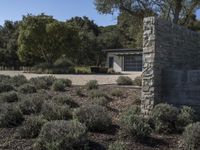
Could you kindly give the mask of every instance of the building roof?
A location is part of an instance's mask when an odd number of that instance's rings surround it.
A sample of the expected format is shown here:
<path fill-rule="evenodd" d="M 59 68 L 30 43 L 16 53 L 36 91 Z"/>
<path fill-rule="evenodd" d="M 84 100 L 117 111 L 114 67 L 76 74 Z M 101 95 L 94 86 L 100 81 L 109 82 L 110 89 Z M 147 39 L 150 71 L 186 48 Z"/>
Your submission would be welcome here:
<path fill-rule="evenodd" d="M 124 53 L 135 52 L 133 53 L 137 52 L 142 53 L 143 49 L 141 48 L 122 48 L 120 49 L 105 49 L 101 51 L 106 52 L 113 52 L 120 53 Z"/>

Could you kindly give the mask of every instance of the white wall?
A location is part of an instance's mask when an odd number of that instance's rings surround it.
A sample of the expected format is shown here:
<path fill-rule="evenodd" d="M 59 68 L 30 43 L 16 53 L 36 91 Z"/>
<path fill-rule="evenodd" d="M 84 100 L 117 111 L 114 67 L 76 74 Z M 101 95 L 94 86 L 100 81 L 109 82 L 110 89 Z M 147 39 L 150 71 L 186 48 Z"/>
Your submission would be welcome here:
<path fill-rule="evenodd" d="M 109 67 L 109 57 L 113 57 L 114 59 L 113 70 L 114 68 L 115 72 L 122 72 L 124 68 L 123 61 L 124 63 L 123 56 L 117 56 L 113 54 L 115 53 L 109 52 L 108 51 L 107 56 L 106 67 Z"/>

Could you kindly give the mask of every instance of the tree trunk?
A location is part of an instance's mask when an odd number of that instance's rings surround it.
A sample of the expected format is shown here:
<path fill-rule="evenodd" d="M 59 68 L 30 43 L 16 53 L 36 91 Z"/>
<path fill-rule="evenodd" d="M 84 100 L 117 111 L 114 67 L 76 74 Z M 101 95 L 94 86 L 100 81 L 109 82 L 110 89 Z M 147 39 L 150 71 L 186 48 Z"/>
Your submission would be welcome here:
<path fill-rule="evenodd" d="M 183 25 L 187 25 L 188 24 L 190 19 L 193 14 L 193 12 L 195 9 L 195 8 L 200 2 L 196 1 L 194 2 L 193 3 L 188 11 L 184 20 Z"/>
<path fill-rule="evenodd" d="M 175 0 L 175 11 L 174 16 L 173 23 L 177 24 L 179 20 L 180 13 L 182 8 L 182 0 Z"/>

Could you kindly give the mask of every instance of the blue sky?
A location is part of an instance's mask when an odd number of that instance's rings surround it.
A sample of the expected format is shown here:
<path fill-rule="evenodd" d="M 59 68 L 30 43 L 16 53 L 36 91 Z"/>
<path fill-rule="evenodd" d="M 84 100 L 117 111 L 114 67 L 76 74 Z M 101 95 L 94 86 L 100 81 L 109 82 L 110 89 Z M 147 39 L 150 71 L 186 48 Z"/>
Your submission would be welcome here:
<path fill-rule="evenodd" d="M 102 15 L 97 12 L 93 3 L 93 0 L 1 0 L 0 9 L 0 22 L 1 26 L 3 24 L 5 20 L 10 20 L 14 21 L 19 20 L 23 17 L 21 16 L 24 15 L 28 13 L 37 14 L 43 13 L 54 16 L 55 19 L 62 20 L 71 19 L 69 18 L 76 16 L 87 16 L 91 19 L 95 21 L 98 25 L 102 25 L 102 26 L 114 24 L 116 23 L 116 15 L 112 16 L 113 15 Z"/>
<path fill-rule="evenodd" d="M 11 21 L 21 20 L 22 16 L 22 15 L 26 15 L 27 13 L 38 14 L 43 13 L 54 16 L 55 19 L 62 20 L 71 19 L 69 18 L 76 16 L 87 16 L 91 19 L 95 21 L 98 25 L 106 26 L 107 25 L 116 24 L 116 19 L 117 15 L 102 15 L 97 12 L 93 3 L 93 0 L 1 0 L 0 9 L 0 25 L 2 25 L 3 24 L 5 20 L 13 20 Z M 200 11 L 197 12 L 199 13 L 197 13 L 200 19 Z"/>

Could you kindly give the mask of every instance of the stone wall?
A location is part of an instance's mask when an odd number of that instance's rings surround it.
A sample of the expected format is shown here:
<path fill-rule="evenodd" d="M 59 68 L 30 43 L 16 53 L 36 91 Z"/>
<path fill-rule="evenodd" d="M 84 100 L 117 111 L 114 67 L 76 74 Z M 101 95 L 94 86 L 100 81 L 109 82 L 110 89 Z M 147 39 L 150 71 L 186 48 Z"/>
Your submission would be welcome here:
<path fill-rule="evenodd" d="M 172 71 L 172 74 L 178 78 L 181 78 L 182 73 L 178 74 L 174 73 L 177 71 L 190 73 L 190 70 L 196 70 L 200 69 L 200 34 L 189 30 L 185 28 L 166 21 L 160 19 L 156 19 L 155 17 L 144 18 L 144 23 L 143 30 L 144 28 L 143 41 L 143 77 L 142 100 L 142 109 L 144 114 L 149 114 L 155 104 L 162 102 L 171 102 L 176 100 L 182 104 L 181 100 L 177 97 L 169 100 L 164 99 L 169 97 L 166 89 L 171 90 L 170 86 L 174 83 L 170 82 L 168 84 L 164 84 L 164 80 L 171 80 L 171 76 L 168 75 L 163 78 L 164 72 Z M 179 89 L 178 93 L 181 93 L 181 89 Z M 180 82 L 180 84 L 184 84 L 184 82 Z M 167 85 L 169 87 L 163 88 Z M 200 93 L 198 95 L 200 98 Z"/>
<path fill-rule="evenodd" d="M 176 106 L 184 105 L 188 105 L 191 106 L 200 112 L 200 110 L 197 109 L 200 108 L 200 70 L 164 70 L 162 76 L 162 88 L 164 92 L 162 94 L 164 100 L 168 103 L 172 104 Z"/>

